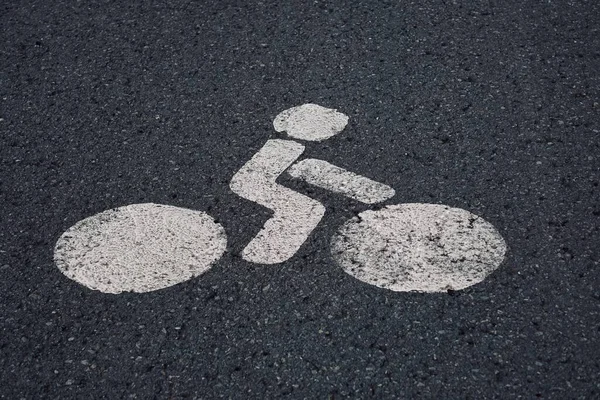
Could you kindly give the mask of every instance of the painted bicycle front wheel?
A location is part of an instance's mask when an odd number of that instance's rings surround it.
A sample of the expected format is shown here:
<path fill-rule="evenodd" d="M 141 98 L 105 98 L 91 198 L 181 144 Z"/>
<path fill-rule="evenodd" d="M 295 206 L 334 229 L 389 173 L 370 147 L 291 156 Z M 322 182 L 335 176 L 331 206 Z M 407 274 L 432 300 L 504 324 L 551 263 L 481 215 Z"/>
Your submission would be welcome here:
<path fill-rule="evenodd" d="M 365 211 L 343 225 L 332 241 L 332 255 L 337 264 L 347 273 L 366 283 L 395 291 L 438 292 L 463 289 L 482 281 L 502 264 L 507 248 L 506 243 L 494 226 L 480 217 L 465 210 L 436 204 L 409 203 L 388 206 L 378 211 Z"/>

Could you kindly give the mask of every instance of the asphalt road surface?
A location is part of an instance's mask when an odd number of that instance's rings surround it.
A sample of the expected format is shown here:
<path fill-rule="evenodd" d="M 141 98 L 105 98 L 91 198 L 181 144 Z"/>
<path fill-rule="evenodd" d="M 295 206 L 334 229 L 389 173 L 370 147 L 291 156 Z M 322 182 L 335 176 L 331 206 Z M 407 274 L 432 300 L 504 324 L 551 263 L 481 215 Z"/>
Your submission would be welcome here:
<path fill-rule="evenodd" d="M 596 1 L 260 1 L 5 1 L 1 3 L 0 166 L 0 398 L 162 398 L 426 398 L 447 399 L 515 398 L 596 399 L 600 397 L 600 4 Z M 367 284 L 344 272 L 331 258 L 331 238 L 344 222 L 371 207 L 283 175 L 277 182 L 325 204 L 325 217 L 291 260 L 276 265 L 254 265 L 239 254 L 272 215 L 267 208 L 238 196 L 228 187 L 232 177 L 269 140 L 283 137 L 273 129 L 273 119 L 283 110 L 306 103 L 337 109 L 349 117 L 344 132 L 324 142 L 306 143 L 306 154 L 391 186 L 397 195 L 386 203 L 433 203 L 463 209 L 482 217 L 496 228 L 509 248 L 502 264 L 482 282 L 461 290 L 426 293 L 396 291 Z M 226 255 L 199 277 L 152 292 L 112 294 L 90 289 L 63 275 L 53 260 L 55 242 L 75 222 L 109 209 L 137 203 L 158 203 L 207 212 L 224 227 L 228 239 Z"/>

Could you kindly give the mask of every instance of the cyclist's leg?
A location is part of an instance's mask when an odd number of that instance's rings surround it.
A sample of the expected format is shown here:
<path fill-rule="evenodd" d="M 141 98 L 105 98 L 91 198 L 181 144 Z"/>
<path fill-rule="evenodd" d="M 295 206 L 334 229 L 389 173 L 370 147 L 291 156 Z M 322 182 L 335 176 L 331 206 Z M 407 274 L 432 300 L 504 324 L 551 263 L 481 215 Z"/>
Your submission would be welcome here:
<path fill-rule="evenodd" d="M 304 147 L 297 142 L 285 140 L 269 140 L 254 157 L 243 166 L 234 176 L 230 184 L 232 191 L 244 198 L 257 203 L 274 211 L 274 216 L 266 222 L 264 226 L 254 239 L 250 242 L 242 252 L 242 256 L 245 260 L 262 264 L 272 264 L 284 262 L 293 256 L 318 224 L 325 212 L 324 206 L 315 200 L 275 183 L 278 176 L 286 169 L 302 154 Z"/>

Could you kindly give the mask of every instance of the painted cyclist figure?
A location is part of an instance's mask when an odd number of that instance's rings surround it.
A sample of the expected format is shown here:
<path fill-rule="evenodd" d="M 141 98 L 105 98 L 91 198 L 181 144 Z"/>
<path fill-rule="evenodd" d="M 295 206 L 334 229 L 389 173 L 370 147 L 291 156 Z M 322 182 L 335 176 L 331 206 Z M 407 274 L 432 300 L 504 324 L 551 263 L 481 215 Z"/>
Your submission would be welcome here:
<path fill-rule="evenodd" d="M 284 262 L 294 255 L 320 221 L 325 213 L 325 207 L 317 201 L 276 183 L 276 179 L 288 168 L 290 176 L 304 180 L 311 184 L 339 193 L 368 204 L 373 204 L 384 201 L 394 196 L 395 191 L 390 187 L 332 165 L 325 161 L 313 159 L 306 159 L 293 165 L 304 151 L 305 147 L 296 141 L 275 139 L 267 142 L 233 177 L 230 184 L 232 191 L 244 198 L 255 202 L 273 210 L 274 216 L 267 221 L 262 229 L 243 251 L 242 256 L 245 260 L 261 264 L 271 264 Z M 286 131 L 293 138 L 310 141 L 323 141 L 341 132 L 349 121 L 347 116 L 334 110 L 313 104 L 306 104 L 283 111 L 275 119 L 273 125 L 278 132 Z"/>
<path fill-rule="evenodd" d="M 394 291 L 436 292 L 462 289 L 482 281 L 502 263 L 507 249 L 505 241 L 492 224 L 466 210 L 438 204 L 414 203 L 401 203 L 386 206 L 378 210 L 367 210 L 342 225 L 331 242 L 332 258 L 346 273 L 365 283 Z M 128 205 L 105 211 L 79 221 L 61 235 L 56 244 L 54 254 L 55 264 L 64 275 L 92 289 L 108 293 L 135 292 L 148 292 L 169 287 L 201 275 L 219 260 L 227 248 L 226 230 L 205 212 L 166 205 L 144 203 Z M 393 197 L 396 193 L 391 187 L 317 159 L 307 159 L 297 162 L 306 147 L 294 140 L 274 139 L 269 141 L 231 178 L 230 187 L 237 195 L 273 210 L 273 215 L 240 254 L 245 261 L 261 264 L 278 264 L 293 257 L 322 219 L 326 209 L 320 202 L 277 183 L 277 178 L 285 171 L 296 178 L 367 204 L 380 203 Z M 291 138 L 310 141 L 322 141 L 340 133 L 347 125 L 348 117 L 338 111 L 313 104 L 306 104 L 283 111 L 276 116 L 273 125 L 277 132 L 285 131 Z"/>

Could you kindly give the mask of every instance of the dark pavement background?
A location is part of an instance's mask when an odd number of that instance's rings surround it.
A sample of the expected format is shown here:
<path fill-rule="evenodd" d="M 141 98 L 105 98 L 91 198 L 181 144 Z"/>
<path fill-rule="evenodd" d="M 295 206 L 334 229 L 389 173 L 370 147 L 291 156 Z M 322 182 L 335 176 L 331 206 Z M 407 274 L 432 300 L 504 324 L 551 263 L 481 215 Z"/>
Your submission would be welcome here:
<path fill-rule="evenodd" d="M 0 107 L 0 398 L 428 398 L 522 398 L 591 399 L 600 397 L 600 187 L 600 4 L 596 1 L 383 1 L 379 2 L 221 1 L 4 1 L 0 7 L 2 29 Z M 463 208 L 484 217 L 498 228 L 510 247 L 505 263 L 484 282 L 460 292 L 437 294 L 394 293 L 361 283 L 337 268 L 329 254 L 329 239 L 341 223 L 366 207 L 285 178 L 281 182 L 317 198 L 329 207 L 324 222 L 294 258 L 279 266 L 251 265 L 236 255 L 270 216 L 266 209 L 237 197 L 228 188 L 229 179 L 269 138 L 277 136 L 271 124 L 277 112 L 308 102 L 338 109 L 351 117 L 344 133 L 326 142 L 310 144 L 306 153 L 395 187 L 398 195 L 387 203 L 432 202 Z M 111 295 L 94 292 L 64 277 L 52 263 L 53 247 L 61 233 L 81 219 L 110 208 L 143 201 L 204 210 L 217 217 L 228 233 L 229 252 L 214 268 L 197 279 L 154 293 Z"/>

